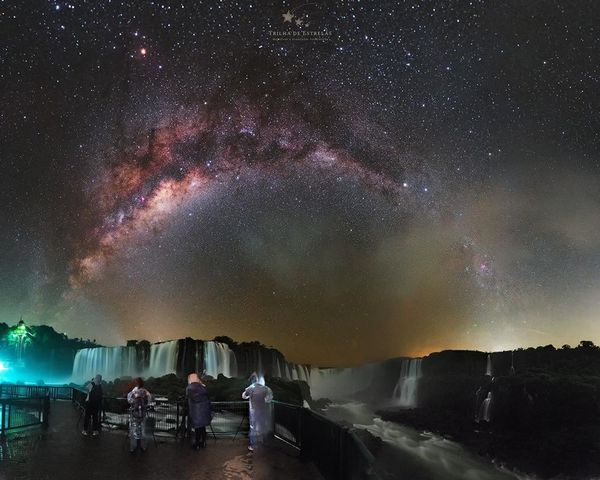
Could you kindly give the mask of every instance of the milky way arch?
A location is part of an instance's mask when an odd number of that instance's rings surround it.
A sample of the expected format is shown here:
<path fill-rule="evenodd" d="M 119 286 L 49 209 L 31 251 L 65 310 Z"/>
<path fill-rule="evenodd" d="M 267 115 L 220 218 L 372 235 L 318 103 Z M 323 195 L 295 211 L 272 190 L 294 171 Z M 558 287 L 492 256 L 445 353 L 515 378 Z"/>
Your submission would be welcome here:
<path fill-rule="evenodd" d="M 206 194 L 215 184 L 223 184 L 247 175 L 265 175 L 271 177 L 285 177 L 299 170 L 322 179 L 335 181 L 341 177 L 349 177 L 409 212 L 434 211 L 434 201 L 421 201 L 422 184 L 430 184 L 431 177 L 422 166 L 415 166 L 405 159 L 398 175 L 398 164 L 394 165 L 395 174 L 373 167 L 375 156 L 381 166 L 381 155 L 389 155 L 389 146 L 374 146 L 368 142 L 358 143 L 355 134 L 331 113 L 331 106 L 322 101 L 303 106 L 295 95 L 271 100 L 269 92 L 253 97 L 242 95 L 228 102 L 216 97 L 194 111 L 171 119 L 158 127 L 150 128 L 146 135 L 131 142 L 131 148 L 113 154 L 114 158 L 96 183 L 91 193 L 94 215 L 94 226 L 79 243 L 70 278 L 71 285 L 77 287 L 99 278 L 110 258 L 144 232 L 160 230 L 183 202 Z"/>

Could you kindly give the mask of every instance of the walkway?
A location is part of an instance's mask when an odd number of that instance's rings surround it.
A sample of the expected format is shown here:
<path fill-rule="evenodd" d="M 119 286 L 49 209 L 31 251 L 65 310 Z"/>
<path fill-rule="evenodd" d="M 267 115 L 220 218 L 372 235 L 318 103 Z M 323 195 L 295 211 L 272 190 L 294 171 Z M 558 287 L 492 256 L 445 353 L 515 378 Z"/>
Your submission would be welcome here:
<path fill-rule="evenodd" d="M 253 453 L 247 452 L 247 439 L 220 438 L 216 441 L 210 440 L 205 450 L 193 451 L 187 443 L 158 438 L 158 446 L 151 441 L 146 453 L 129 454 L 126 432 L 105 430 L 99 438 L 82 437 L 76 426 L 79 414 L 69 402 L 57 401 L 51 403 L 50 426 L 46 432 L 36 429 L 9 437 L 7 441 L 0 445 L 0 480 L 89 480 L 93 479 L 194 480 L 208 479 L 213 480 L 318 480 L 322 478 L 313 464 L 306 463 L 295 457 L 294 452 L 278 447 L 267 448 Z"/>

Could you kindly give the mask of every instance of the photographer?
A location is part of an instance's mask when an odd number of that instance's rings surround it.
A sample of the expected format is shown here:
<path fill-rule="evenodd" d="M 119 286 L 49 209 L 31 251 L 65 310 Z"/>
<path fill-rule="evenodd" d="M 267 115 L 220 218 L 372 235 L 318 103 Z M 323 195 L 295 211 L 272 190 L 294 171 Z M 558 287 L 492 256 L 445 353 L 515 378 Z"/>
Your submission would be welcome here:
<path fill-rule="evenodd" d="M 197 450 L 206 447 L 206 428 L 212 421 L 211 406 L 206 386 L 195 372 L 188 376 L 188 385 L 186 389 L 186 395 L 188 410 L 188 423 L 189 427 L 194 429 L 194 434 L 192 448 Z"/>
<path fill-rule="evenodd" d="M 92 425 L 92 436 L 96 437 L 99 433 L 100 421 L 100 416 L 102 405 L 103 393 L 101 384 L 102 382 L 102 376 L 98 373 L 89 383 L 87 387 L 88 389 L 88 394 L 86 398 L 85 405 L 84 425 L 82 435 L 87 436 L 91 422 Z"/>
<path fill-rule="evenodd" d="M 134 454 L 138 447 L 144 452 L 147 450 L 146 429 L 146 416 L 149 404 L 151 400 L 151 394 L 144 387 L 144 383 L 142 378 L 135 378 L 135 387 L 128 393 L 127 398 L 130 408 L 129 432 L 130 444 L 130 452 Z"/>

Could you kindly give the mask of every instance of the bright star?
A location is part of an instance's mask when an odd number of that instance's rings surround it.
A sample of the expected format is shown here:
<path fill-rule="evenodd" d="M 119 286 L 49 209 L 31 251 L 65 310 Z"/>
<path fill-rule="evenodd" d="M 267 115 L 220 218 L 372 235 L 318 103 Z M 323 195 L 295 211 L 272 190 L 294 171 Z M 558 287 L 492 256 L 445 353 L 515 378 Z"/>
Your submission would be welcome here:
<path fill-rule="evenodd" d="M 293 17 L 294 19 L 294 15 L 288 10 L 288 12 L 283 14 L 282 13 L 283 18 L 283 22 L 290 22 L 291 24 Z"/>

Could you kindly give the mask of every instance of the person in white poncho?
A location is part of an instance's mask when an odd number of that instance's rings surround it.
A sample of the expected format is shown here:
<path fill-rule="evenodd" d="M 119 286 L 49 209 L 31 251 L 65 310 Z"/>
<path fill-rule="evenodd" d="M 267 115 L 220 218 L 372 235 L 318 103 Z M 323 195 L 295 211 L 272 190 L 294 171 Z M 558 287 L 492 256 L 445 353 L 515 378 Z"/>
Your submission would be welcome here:
<path fill-rule="evenodd" d="M 250 378 L 251 385 L 245 389 L 242 394 L 242 398 L 250 401 L 249 402 L 250 444 L 248 448 L 251 452 L 260 444 L 264 443 L 265 436 L 271 431 L 272 427 L 271 403 L 273 399 L 273 394 L 271 389 L 265 385 L 263 377 L 260 377 L 254 372 Z"/>

